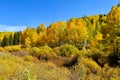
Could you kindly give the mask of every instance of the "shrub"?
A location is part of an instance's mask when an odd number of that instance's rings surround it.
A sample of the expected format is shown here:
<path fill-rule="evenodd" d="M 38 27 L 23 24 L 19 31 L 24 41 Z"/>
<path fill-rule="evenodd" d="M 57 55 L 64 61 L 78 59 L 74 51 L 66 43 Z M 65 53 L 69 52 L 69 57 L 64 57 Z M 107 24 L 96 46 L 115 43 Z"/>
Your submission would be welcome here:
<path fill-rule="evenodd" d="M 51 48 L 47 46 L 42 46 L 44 47 L 38 47 L 40 48 L 34 47 L 30 50 L 31 54 L 32 55 L 38 58 L 38 59 L 47 60 L 50 58 L 55 56 L 54 52 L 52 52 L 52 48 Z"/>
<path fill-rule="evenodd" d="M 56 51 L 57 55 L 65 57 L 71 57 L 76 55 L 79 54 L 79 50 L 75 47 L 71 45 L 66 44 L 61 46 L 58 48 L 59 51 L 56 50 L 57 52 Z"/>
<path fill-rule="evenodd" d="M 101 68 L 96 62 L 91 59 L 87 58 L 85 58 L 82 60 L 84 64 L 91 72 L 96 74 L 98 72 L 102 69 Z"/>
<path fill-rule="evenodd" d="M 85 65 L 81 62 L 79 62 L 79 63 L 72 67 L 75 69 L 73 71 L 72 69 L 71 80 L 75 80 L 73 79 L 78 80 L 85 80 L 85 79 L 87 75 L 85 74 L 87 74 L 87 70 Z"/>
<path fill-rule="evenodd" d="M 33 57 L 29 55 L 27 55 L 23 57 L 23 60 L 28 61 L 32 61 Z"/>
<path fill-rule="evenodd" d="M 104 64 L 108 64 L 108 57 L 109 53 L 108 52 L 104 52 L 104 49 L 100 50 L 101 49 L 94 48 L 94 51 L 88 53 L 90 54 L 88 54 L 90 58 L 91 57 L 96 63 L 97 61 L 97 65 L 98 64 L 102 67 L 104 67 Z M 100 47 L 100 46 L 99 45 L 99 47 Z"/>
<path fill-rule="evenodd" d="M 8 46 L 4 47 L 5 50 L 9 52 L 13 51 L 17 51 L 21 50 L 21 45 L 16 45 L 14 46 Z"/>
<path fill-rule="evenodd" d="M 107 79 L 112 80 L 119 80 L 120 78 L 120 68 L 114 67 L 116 68 L 113 68 L 109 66 L 105 66 L 102 70 L 102 74 L 101 72 L 102 76 L 101 77 L 105 80 L 109 80 Z"/>
<path fill-rule="evenodd" d="M 38 47 L 34 47 L 30 49 L 30 51 L 31 55 L 38 56 L 39 50 L 39 48 Z"/>
<path fill-rule="evenodd" d="M 79 56 L 80 58 L 82 54 L 75 46 L 74 46 L 66 44 L 64 45 L 63 45 L 59 47 L 54 48 L 52 51 L 53 53 L 57 54 L 57 57 L 51 61 L 54 62 L 56 64 L 57 62 L 57 65 L 61 66 L 70 67 L 75 65 L 76 64 L 77 64 Z"/>
<path fill-rule="evenodd" d="M 23 59 L 24 60 L 30 62 L 32 62 L 38 64 L 40 63 L 40 59 L 39 61 L 37 58 L 30 55 L 26 55 L 22 57 Z"/>
<path fill-rule="evenodd" d="M 116 50 L 118 49 L 114 49 L 113 52 L 112 50 L 108 57 L 109 65 L 112 66 L 119 66 L 120 64 L 120 49 Z"/>
<path fill-rule="evenodd" d="M 2 47 L 0 47 L 0 51 L 3 52 L 5 52 L 5 49 Z"/>
<path fill-rule="evenodd" d="M 74 66 L 73 67 L 71 71 L 72 72 L 71 75 L 71 80 L 75 79 L 76 80 L 100 80 L 100 78 L 101 74 L 100 76 L 101 69 L 99 65 L 91 59 L 87 58 L 80 58 L 78 64 L 77 64 Z"/>
<path fill-rule="evenodd" d="M 94 53 L 96 54 L 91 54 L 91 58 L 99 64 L 99 66 L 104 67 L 104 65 L 108 63 L 108 57 L 104 55 L 99 53 Z"/>

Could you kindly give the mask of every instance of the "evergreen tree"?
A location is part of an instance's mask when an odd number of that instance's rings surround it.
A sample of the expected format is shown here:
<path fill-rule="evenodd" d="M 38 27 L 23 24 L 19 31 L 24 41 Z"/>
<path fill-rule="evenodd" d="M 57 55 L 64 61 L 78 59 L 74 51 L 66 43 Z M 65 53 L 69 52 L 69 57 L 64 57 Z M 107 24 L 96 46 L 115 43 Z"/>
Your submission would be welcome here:
<path fill-rule="evenodd" d="M 11 33 L 9 36 L 9 44 L 12 45 L 13 45 L 13 37 Z"/>
<path fill-rule="evenodd" d="M 21 31 L 19 32 L 17 32 L 17 39 L 18 45 L 21 44 Z"/>
<path fill-rule="evenodd" d="M 10 38 L 6 37 L 6 45 L 4 46 L 9 46 L 10 44 L 9 43 L 9 39 Z"/>
<path fill-rule="evenodd" d="M 17 32 L 14 33 L 13 45 L 17 45 Z"/>
<path fill-rule="evenodd" d="M 2 47 L 11 45 L 9 43 L 9 38 L 5 35 L 2 41 L 1 45 Z"/>
<path fill-rule="evenodd" d="M 13 45 L 17 45 L 21 44 L 21 37 L 20 39 L 21 32 L 15 32 L 14 34 Z"/>

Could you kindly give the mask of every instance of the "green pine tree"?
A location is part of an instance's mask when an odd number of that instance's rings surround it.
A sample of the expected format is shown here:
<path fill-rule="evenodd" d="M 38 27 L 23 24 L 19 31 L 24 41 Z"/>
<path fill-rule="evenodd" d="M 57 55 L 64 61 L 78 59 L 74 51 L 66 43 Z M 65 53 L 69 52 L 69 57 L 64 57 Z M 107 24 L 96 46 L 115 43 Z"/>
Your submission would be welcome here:
<path fill-rule="evenodd" d="M 15 32 L 14 34 L 13 45 L 17 45 L 21 44 L 21 37 L 20 39 L 21 32 Z"/>
<path fill-rule="evenodd" d="M 11 33 L 9 36 L 9 44 L 12 45 L 13 45 L 13 35 Z"/>
<path fill-rule="evenodd" d="M 9 43 L 9 38 L 5 35 L 2 41 L 1 45 L 2 47 L 11 45 Z"/>

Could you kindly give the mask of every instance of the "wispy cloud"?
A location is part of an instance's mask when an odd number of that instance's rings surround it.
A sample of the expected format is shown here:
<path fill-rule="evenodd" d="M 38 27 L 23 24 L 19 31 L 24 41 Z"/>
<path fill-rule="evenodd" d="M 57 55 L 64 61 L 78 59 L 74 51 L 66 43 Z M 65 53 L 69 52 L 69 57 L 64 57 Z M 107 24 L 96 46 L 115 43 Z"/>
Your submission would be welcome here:
<path fill-rule="evenodd" d="M 0 24 L 0 29 L 1 33 L 3 31 L 20 31 L 24 30 L 27 26 L 17 26 L 5 25 Z"/>

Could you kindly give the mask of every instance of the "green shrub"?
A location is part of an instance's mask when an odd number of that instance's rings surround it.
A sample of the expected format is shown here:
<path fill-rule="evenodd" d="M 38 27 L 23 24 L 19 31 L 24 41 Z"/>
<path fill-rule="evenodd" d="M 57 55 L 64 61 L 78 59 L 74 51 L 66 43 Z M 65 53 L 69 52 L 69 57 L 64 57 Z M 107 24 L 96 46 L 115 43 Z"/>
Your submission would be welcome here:
<path fill-rule="evenodd" d="M 32 55 L 38 58 L 38 59 L 42 59 L 47 60 L 52 57 L 56 56 L 54 52 L 52 52 L 52 48 L 51 48 L 47 46 L 42 46 L 44 47 L 38 47 L 40 48 L 34 47 L 30 50 L 31 55 Z"/>
<path fill-rule="evenodd" d="M 100 76 L 101 70 L 101 69 L 99 65 L 91 59 L 87 58 L 80 58 L 78 64 L 75 65 L 75 67 L 74 65 L 72 70 L 71 73 L 72 71 L 71 76 L 71 80 L 75 79 L 76 80 L 100 80 L 101 74 Z"/>
<path fill-rule="evenodd" d="M 79 50 L 75 47 L 71 45 L 68 45 L 68 44 L 63 45 L 56 49 L 55 51 L 57 51 L 56 53 L 57 53 L 58 56 L 63 56 L 63 57 L 71 57 L 76 55 L 79 54 Z M 58 49 L 58 50 L 57 50 Z"/>
<path fill-rule="evenodd" d="M 104 50 L 107 50 L 105 48 L 100 50 L 101 49 L 94 48 L 94 51 L 88 53 L 90 54 L 88 54 L 90 58 L 91 57 L 96 63 L 97 61 L 97 65 L 98 64 L 102 67 L 104 67 L 105 64 L 108 64 L 108 57 L 109 53 L 108 52 L 104 52 Z M 99 47 L 100 47 L 100 46 L 99 45 Z"/>
<path fill-rule="evenodd" d="M 23 58 L 23 60 L 28 61 L 32 61 L 33 57 L 29 55 L 25 55 Z"/>
<path fill-rule="evenodd" d="M 86 68 L 90 68 L 89 69 L 92 73 L 96 73 L 95 74 L 101 70 L 101 68 L 96 62 L 91 59 L 87 58 L 84 58 L 83 61 L 84 65 L 88 67 Z"/>

